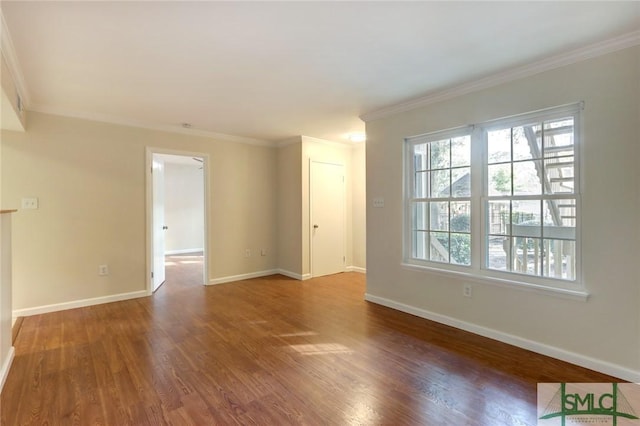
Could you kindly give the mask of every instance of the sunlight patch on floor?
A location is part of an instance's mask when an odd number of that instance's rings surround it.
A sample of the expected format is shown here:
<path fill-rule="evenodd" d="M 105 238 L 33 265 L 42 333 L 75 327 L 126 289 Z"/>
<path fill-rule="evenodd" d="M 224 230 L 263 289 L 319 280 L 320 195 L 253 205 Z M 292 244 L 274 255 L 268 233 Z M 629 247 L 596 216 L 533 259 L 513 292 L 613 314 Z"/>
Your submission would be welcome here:
<path fill-rule="evenodd" d="M 309 331 L 303 331 L 305 332 L 287 333 L 274 336 L 277 337 L 285 338 L 290 337 L 298 337 L 311 336 L 315 336 L 319 334 L 317 332 Z"/>
<path fill-rule="evenodd" d="M 290 348 L 299 353 L 303 355 L 315 355 L 338 354 L 351 354 L 354 352 L 347 347 L 343 345 L 335 343 L 323 343 L 319 344 L 309 344 L 293 345 L 289 345 Z"/>

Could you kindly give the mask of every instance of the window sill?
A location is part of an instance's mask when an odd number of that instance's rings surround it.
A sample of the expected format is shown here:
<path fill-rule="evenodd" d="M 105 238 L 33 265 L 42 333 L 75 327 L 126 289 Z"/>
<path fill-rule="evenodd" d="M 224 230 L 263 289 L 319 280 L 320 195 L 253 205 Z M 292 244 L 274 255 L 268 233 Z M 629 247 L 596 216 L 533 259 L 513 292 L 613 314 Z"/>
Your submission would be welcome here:
<path fill-rule="evenodd" d="M 586 302 L 590 294 L 584 289 L 574 289 L 548 286 L 542 284 L 523 282 L 522 281 L 505 279 L 497 277 L 481 275 L 471 272 L 465 272 L 440 268 L 418 264 L 404 262 L 400 265 L 405 269 L 422 272 L 428 272 L 450 278 L 462 279 L 476 283 L 492 285 L 507 288 L 533 292 L 550 296 Z"/>

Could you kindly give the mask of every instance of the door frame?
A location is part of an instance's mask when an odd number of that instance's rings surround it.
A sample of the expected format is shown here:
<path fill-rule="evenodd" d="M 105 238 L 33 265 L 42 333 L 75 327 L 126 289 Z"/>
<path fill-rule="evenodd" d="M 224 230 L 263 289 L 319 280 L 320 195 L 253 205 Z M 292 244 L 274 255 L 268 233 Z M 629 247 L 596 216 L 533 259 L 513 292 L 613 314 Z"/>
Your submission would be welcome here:
<path fill-rule="evenodd" d="M 337 161 L 325 161 L 317 159 L 309 158 L 309 179 L 308 183 L 309 199 L 309 224 L 308 228 L 309 242 L 309 271 L 311 278 L 315 277 L 313 265 L 313 254 L 313 203 L 314 199 L 313 188 L 313 164 L 315 163 L 332 165 L 342 167 L 344 179 L 342 195 L 343 217 L 343 238 L 342 249 L 345 260 L 343 264 L 342 273 L 347 270 L 346 260 L 347 252 L 347 195 L 346 178 L 347 172 L 345 164 Z"/>
<path fill-rule="evenodd" d="M 162 154 L 193 157 L 199 157 L 203 159 L 203 181 L 204 213 L 203 224 L 204 229 L 203 242 L 203 285 L 208 285 L 209 273 L 208 269 L 209 261 L 209 231 L 210 227 L 209 218 L 210 204 L 209 181 L 209 167 L 210 161 L 209 154 L 200 152 L 175 150 L 148 146 L 145 149 L 145 198 L 146 220 L 146 285 L 145 289 L 148 295 L 153 294 L 153 283 L 152 279 L 153 263 L 153 181 L 152 177 L 153 157 L 154 154 Z"/>

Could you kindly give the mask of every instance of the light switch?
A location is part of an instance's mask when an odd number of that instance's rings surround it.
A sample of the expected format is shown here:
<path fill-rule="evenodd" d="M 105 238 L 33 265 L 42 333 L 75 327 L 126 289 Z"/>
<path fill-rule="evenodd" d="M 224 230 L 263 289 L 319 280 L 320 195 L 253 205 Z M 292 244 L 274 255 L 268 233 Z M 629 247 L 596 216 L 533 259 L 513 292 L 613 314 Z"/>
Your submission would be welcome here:
<path fill-rule="evenodd" d="M 376 208 L 383 208 L 384 206 L 384 198 L 377 197 L 379 198 L 373 198 L 373 207 Z"/>
<path fill-rule="evenodd" d="M 21 203 L 21 208 L 24 209 L 38 209 L 38 198 L 22 198 Z"/>

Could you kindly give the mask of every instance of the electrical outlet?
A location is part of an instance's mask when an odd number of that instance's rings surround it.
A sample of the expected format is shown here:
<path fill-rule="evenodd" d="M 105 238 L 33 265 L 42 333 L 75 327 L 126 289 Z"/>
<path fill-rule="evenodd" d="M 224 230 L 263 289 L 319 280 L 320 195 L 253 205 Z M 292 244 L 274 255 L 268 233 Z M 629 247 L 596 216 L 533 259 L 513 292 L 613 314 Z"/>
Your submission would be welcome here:
<path fill-rule="evenodd" d="M 21 201 L 21 209 L 38 209 L 38 198 L 22 198 Z"/>
<path fill-rule="evenodd" d="M 261 256 L 267 256 L 267 249 L 261 249 Z"/>
<path fill-rule="evenodd" d="M 251 257 L 251 249 L 245 249 L 245 258 L 247 258 Z"/>
<path fill-rule="evenodd" d="M 471 284 L 465 284 L 463 287 L 463 296 L 471 298 L 472 296 L 472 288 Z"/>
<path fill-rule="evenodd" d="M 99 265 L 98 270 L 98 275 L 101 276 L 105 276 L 109 275 L 109 270 L 108 265 Z"/>

